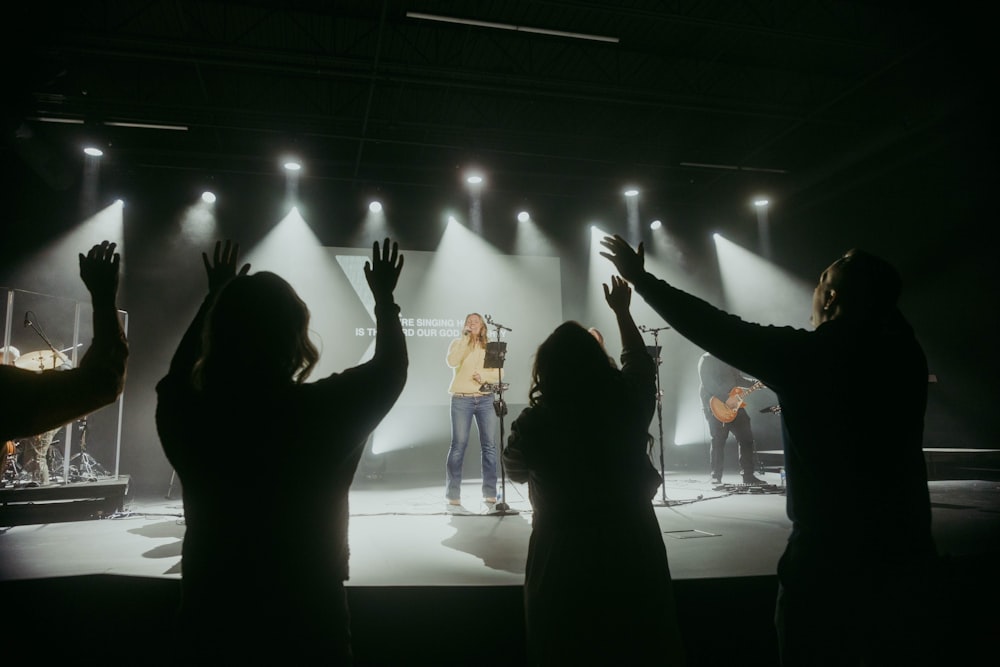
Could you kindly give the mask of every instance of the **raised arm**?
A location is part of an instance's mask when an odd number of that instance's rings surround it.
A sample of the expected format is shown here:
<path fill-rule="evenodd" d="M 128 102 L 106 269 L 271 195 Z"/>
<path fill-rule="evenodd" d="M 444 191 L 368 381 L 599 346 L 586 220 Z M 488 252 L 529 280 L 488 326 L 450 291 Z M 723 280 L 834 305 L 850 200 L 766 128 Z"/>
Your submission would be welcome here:
<path fill-rule="evenodd" d="M 612 276 L 610 286 L 604 283 L 603 287 L 606 300 L 609 306 L 615 314 L 621 339 L 623 351 L 627 351 L 640 349 L 645 345 L 631 313 L 630 306 L 632 290 L 624 279 L 618 276 Z"/>
<path fill-rule="evenodd" d="M 366 263 L 364 269 L 365 276 L 374 297 L 377 333 L 373 362 L 382 366 L 396 375 L 399 392 L 405 382 L 408 362 L 405 340 L 399 316 L 400 309 L 394 300 L 394 292 L 404 264 L 404 257 L 398 252 L 398 244 L 386 238 L 381 247 L 377 241 L 373 243 L 372 261 Z"/>
<path fill-rule="evenodd" d="M 609 252 L 601 252 L 600 255 L 610 260 L 624 279 L 634 284 L 645 275 L 644 260 L 644 246 L 641 242 L 635 250 L 619 235 L 605 237 L 600 243 Z"/>
<path fill-rule="evenodd" d="M 227 239 L 224 246 L 221 241 L 217 241 L 214 248 L 213 261 L 209 260 L 207 253 L 201 253 L 208 280 L 210 295 L 214 295 L 224 286 L 237 275 L 246 275 L 250 269 L 251 264 L 245 263 L 237 270 L 240 247 L 239 243 Z"/>
<path fill-rule="evenodd" d="M 91 295 L 93 310 L 93 326 L 95 340 L 107 340 L 112 342 L 123 341 L 125 337 L 118 314 L 116 302 L 119 282 L 120 256 L 115 250 L 116 244 L 105 241 L 100 244 L 93 246 L 86 255 L 80 253 L 79 258 L 80 276 Z"/>
<path fill-rule="evenodd" d="M 96 393 L 100 393 L 107 404 L 114 401 L 124 388 L 128 351 L 128 346 L 117 307 L 117 297 L 120 269 L 120 255 L 116 251 L 116 244 L 105 241 L 90 248 L 86 255 L 79 254 L 80 276 L 92 297 L 94 341 L 80 362 L 80 368 L 86 368 L 93 372 L 92 382 Z"/>
<path fill-rule="evenodd" d="M 104 241 L 79 256 L 80 275 L 92 298 L 94 339 L 77 368 L 65 371 L 53 370 L 39 372 L 5 367 L 0 382 L 4 403 L 0 417 L 0 439 L 33 435 L 58 427 L 115 401 L 124 389 L 128 352 L 127 341 L 118 314 L 116 302 L 119 279 L 120 257 L 113 242 Z"/>
<path fill-rule="evenodd" d="M 200 353 L 202 328 L 209 307 L 220 290 L 237 275 L 244 275 L 249 272 L 251 265 L 245 262 L 238 270 L 240 249 L 239 243 L 227 239 L 224 243 L 217 240 L 211 260 L 206 252 L 202 252 L 202 258 L 208 282 L 208 291 L 197 313 L 185 333 L 172 359 L 170 369 L 170 374 L 181 373 L 186 375 L 190 372 Z"/>

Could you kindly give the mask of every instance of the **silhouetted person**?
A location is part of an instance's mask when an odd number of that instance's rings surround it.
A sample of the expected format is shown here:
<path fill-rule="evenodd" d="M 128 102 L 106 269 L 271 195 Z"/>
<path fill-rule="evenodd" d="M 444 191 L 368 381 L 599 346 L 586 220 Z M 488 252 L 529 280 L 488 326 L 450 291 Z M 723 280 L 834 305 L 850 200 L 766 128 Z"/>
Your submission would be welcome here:
<path fill-rule="evenodd" d="M 738 370 L 705 352 L 699 359 L 700 397 L 710 436 L 710 471 L 713 483 L 722 483 L 725 447 L 730 432 L 736 437 L 742 480 L 744 484 L 763 484 L 762 480 L 755 477 L 755 444 L 750 417 L 745 408 L 740 393 L 732 394 L 733 389 L 748 389 L 755 381 L 746 377 Z"/>
<path fill-rule="evenodd" d="M 0 442 L 45 433 L 68 423 L 115 401 L 123 390 L 126 376 L 128 346 L 116 304 L 119 279 L 120 255 L 115 252 L 116 244 L 104 241 L 90 249 L 86 255 L 79 254 L 80 277 L 91 295 L 93 314 L 93 341 L 75 369 L 61 369 L 33 370 L 0 363 Z"/>
<path fill-rule="evenodd" d="M 931 657 L 926 622 L 936 556 L 922 440 L 928 373 L 925 356 L 912 329 L 895 306 L 902 287 L 897 272 L 883 260 L 859 250 L 850 250 L 822 272 L 813 294 L 812 331 L 748 323 L 666 283 L 644 270 L 643 245 L 634 251 L 619 235 L 603 239 L 604 253 L 636 290 L 674 329 L 700 347 L 757 378 L 776 393 L 780 402 L 787 484 L 787 510 L 793 528 L 778 566 L 779 594 L 775 611 L 781 661 L 786 665 L 924 665 Z M 856 466 L 845 474 L 841 464 L 847 449 L 856 457 Z"/>
<path fill-rule="evenodd" d="M 177 349 L 167 375 L 158 383 L 157 427 L 165 453 L 181 481 L 186 529 L 183 544 L 180 619 L 185 656 L 202 664 L 302 663 L 317 660 L 329 665 L 352 662 L 349 613 L 343 584 L 348 578 L 348 493 L 367 437 L 393 406 L 404 386 L 409 362 L 393 293 L 404 262 L 396 243 L 374 244 L 372 261 L 365 264 L 365 276 L 374 296 L 377 325 L 374 355 L 369 361 L 313 382 L 305 382 L 319 355 L 309 339 L 309 310 L 286 280 L 270 272 L 249 273 L 249 263 L 237 270 L 238 244 L 216 244 L 213 262 L 203 253 L 210 291 Z"/>
<path fill-rule="evenodd" d="M 681 665 L 684 661 L 665 546 L 651 501 L 662 480 L 649 458 L 649 425 L 656 403 L 655 367 L 629 311 L 631 289 L 617 275 L 605 289 L 606 300 L 616 315 L 622 340 L 621 370 L 610 365 L 604 349 L 587 329 L 573 321 L 562 324 L 537 348 L 528 405 L 513 422 L 503 460 L 511 480 L 528 483 L 533 515 L 525 575 L 524 596 L 529 662 L 533 665 Z"/>

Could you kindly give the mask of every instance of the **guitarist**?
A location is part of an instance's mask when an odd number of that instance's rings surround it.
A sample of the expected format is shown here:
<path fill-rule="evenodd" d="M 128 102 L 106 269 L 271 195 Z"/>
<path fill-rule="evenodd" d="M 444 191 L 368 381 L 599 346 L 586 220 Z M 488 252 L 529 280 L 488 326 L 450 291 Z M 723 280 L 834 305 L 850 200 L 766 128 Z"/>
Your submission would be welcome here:
<path fill-rule="evenodd" d="M 755 469 L 754 440 L 750 417 L 745 408 L 741 393 L 755 381 L 744 376 L 741 372 L 706 352 L 699 360 L 700 396 L 711 439 L 710 454 L 712 484 L 721 484 L 724 465 L 724 449 L 730 433 L 734 435 L 737 442 L 740 467 L 744 484 L 765 484 L 753 474 Z M 727 412 L 721 420 L 712 409 L 713 398 L 717 406 L 724 406 L 718 412 Z"/>

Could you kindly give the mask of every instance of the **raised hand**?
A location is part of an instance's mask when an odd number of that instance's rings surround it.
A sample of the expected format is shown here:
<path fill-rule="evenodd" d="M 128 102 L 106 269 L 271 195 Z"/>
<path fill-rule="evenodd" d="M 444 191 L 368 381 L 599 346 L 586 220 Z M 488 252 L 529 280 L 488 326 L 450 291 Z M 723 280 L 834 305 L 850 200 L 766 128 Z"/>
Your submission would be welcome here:
<path fill-rule="evenodd" d="M 615 266 L 622 277 L 633 283 L 645 273 L 644 264 L 644 245 L 640 242 L 637 251 L 633 250 L 629 244 L 619 235 L 607 236 L 600 242 L 603 247 L 607 248 L 609 252 L 600 252 L 601 256 L 608 258 Z"/>
<path fill-rule="evenodd" d="M 202 252 L 202 256 L 208 279 L 210 292 L 215 292 L 237 275 L 245 275 L 250 269 L 250 264 L 246 263 L 237 271 L 238 258 L 240 245 L 226 239 L 224 247 L 221 241 L 216 241 L 213 258 L 210 263 L 207 253 Z"/>
<path fill-rule="evenodd" d="M 373 243 L 372 261 L 365 263 L 364 270 L 366 279 L 377 303 L 391 300 L 393 292 L 397 284 L 404 262 L 404 257 L 398 251 L 398 244 L 394 242 L 390 244 L 390 239 L 386 238 L 381 248 L 378 241 Z"/>
<path fill-rule="evenodd" d="M 113 303 L 116 298 L 119 279 L 120 255 L 115 252 L 116 244 L 105 240 L 101 243 L 92 247 L 86 255 L 79 254 L 80 277 L 95 301 L 106 299 Z"/>
<path fill-rule="evenodd" d="M 609 307 L 616 313 L 629 310 L 632 290 L 626 281 L 622 278 L 618 276 L 612 276 L 610 289 L 607 284 L 603 284 L 604 294 Z"/>

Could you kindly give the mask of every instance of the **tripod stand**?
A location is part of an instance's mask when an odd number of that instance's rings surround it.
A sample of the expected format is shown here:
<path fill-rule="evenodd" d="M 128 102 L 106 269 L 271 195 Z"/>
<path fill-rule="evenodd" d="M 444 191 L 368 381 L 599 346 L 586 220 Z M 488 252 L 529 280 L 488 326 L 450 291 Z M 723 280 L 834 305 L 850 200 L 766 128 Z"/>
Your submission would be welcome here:
<path fill-rule="evenodd" d="M 645 333 L 653 333 L 654 346 L 647 346 L 647 350 L 653 358 L 656 366 L 656 399 L 659 442 L 659 457 L 661 482 L 661 503 L 667 504 L 665 489 L 665 474 L 662 410 L 662 401 L 663 393 L 661 389 L 660 366 L 662 362 L 660 354 L 662 348 L 658 343 L 658 335 L 660 331 L 668 330 L 672 327 L 667 326 L 656 328 L 651 328 L 644 326 L 638 326 L 639 330 Z"/>
<path fill-rule="evenodd" d="M 75 472 L 76 480 L 95 481 L 100 477 L 107 477 L 111 475 L 108 472 L 87 450 L 86 442 L 87 434 L 87 419 L 85 416 L 81 421 L 80 452 L 71 457 L 69 467 L 73 477 Z M 78 465 L 74 466 L 72 463 L 78 459 Z"/>
<path fill-rule="evenodd" d="M 509 387 L 503 380 L 502 371 L 506 355 L 506 342 L 499 342 L 502 330 L 511 331 L 510 328 L 494 322 L 489 314 L 484 316 L 487 324 L 495 328 L 498 342 L 488 342 L 484 363 L 484 368 L 497 368 L 499 381 L 496 385 L 482 385 L 481 390 L 495 392 L 494 408 L 500 423 L 500 438 L 498 452 L 501 473 L 500 482 L 500 494 L 497 502 L 488 514 L 495 515 L 515 515 L 520 513 L 510 508 L 506 501 L 506 478 L 503 454 L 505 447 L 504 417 L 507 413 L 507 407 L 503 397 L 504 390 Z"/>

